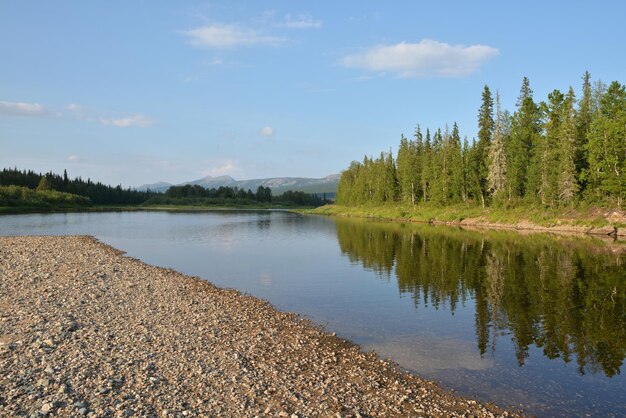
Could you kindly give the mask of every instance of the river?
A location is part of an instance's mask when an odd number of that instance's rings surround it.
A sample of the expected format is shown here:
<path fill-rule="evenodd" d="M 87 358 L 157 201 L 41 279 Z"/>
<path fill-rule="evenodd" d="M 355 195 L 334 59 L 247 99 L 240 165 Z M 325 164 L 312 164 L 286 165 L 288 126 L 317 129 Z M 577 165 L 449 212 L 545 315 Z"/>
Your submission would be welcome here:
<path fill-rule="evenodd" d="M 268 300 L 280 310 L 297 312 L 337 334 L 398 363 L 402 367 L 462 394 L 540 416 L 626 416 L 626 379 L 622 373 L 626 345 L 626 243 L 577 236 L 525 235 L 511 231 L 464 230 L 450 227 L 307 216 L 281 211 L 223 211 L 194 213 L 130 212 L 11 215 L 0 216 L 0 235 L 91 235 L 148 263 L 173 269 Z"/>

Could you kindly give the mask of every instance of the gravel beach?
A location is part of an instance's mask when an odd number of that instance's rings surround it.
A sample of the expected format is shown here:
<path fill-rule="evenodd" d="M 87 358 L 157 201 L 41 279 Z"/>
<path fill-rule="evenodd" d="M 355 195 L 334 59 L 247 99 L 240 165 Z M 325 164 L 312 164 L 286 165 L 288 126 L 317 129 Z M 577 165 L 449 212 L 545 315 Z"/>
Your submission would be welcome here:
<path fill-rule="evenodd" d="M 204 280 L 183 275 L 172 270 L 154 267 L 128 257 L 90 237 L 0 237 L 0 416 L 221 416 L 236 417 L 381 416 L 386 417 L 451 416 L 472 417 L 516 415 L 493 406 L 458 397 L 429 382 L 404 371 L 294 315 L 278 311 L 265 301 L 232 290 L 218 288 Z"/>

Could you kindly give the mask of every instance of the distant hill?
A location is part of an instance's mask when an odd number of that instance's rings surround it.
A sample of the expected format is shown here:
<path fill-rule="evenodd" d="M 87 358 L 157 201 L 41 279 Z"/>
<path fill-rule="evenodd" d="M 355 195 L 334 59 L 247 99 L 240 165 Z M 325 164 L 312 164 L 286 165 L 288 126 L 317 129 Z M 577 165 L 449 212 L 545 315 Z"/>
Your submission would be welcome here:
<path fill-rule="evenodd" d="M 320 194 L 326 193 L 334 195 L 336 191 L 340 174 L 334 174 L 321 178 L 286 177 L 244 180 L 236 180 L 229 176 L 225 176 L 213 177 L 209 176 L 195 180 L 178 184 L 176 185 L 199 185 L 206 188 L 218 188 L 222 186 L 235 187 L 242 189 L 255 191 L 259 186 L 268 187 L 277 195 L 289 190 Z M 172 184 L 164 182 L 160 182 L 152 184 L 147 184 L 137 187 L 137 190 L 142 191 L 148 190 L 159 192 L 165 192 Z"/>

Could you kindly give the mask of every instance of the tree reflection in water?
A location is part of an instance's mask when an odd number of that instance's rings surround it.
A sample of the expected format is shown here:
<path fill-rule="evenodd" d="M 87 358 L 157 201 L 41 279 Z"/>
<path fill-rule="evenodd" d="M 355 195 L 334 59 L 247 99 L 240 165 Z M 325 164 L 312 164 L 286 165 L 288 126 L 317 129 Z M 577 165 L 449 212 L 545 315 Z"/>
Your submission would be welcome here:
<path fill-rule="evenodd" d="M 588 237 L 556 236 L 545 234 L 522 235 L 516 232 L 493 230 L 470 231 L 457 228 L 373 222 L 350 219 L 336 219 L 337 234 L 342 253 L 351 260 L 388 278 L 396 278 L 400 292 L 411 295 L 418 310 L 420 305 L 439 307 L 446 303 L 454 315 L 457 305 L 473 299 L 475 306 L 475 324 L 477 345 L 481 355 L 496 350 L 497 339 L 509 335 L 514 343 L 518 365 L 523 366 L 532 345 L 542 348 L 544 355 L 551 359 L 560 358 L 566 363 L 577 361 L 579 374 L 602 372 L 609 377 L 619 374 L 626 352 L 626 271 L 622 265 L 626 255 L 623 247 Z"/>

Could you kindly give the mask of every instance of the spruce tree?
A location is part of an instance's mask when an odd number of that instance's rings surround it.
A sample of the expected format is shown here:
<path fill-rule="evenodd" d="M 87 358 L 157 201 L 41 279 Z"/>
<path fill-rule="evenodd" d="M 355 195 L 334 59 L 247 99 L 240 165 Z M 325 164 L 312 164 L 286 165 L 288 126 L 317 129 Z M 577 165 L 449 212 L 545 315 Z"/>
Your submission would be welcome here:
<path fill-rule="evenodd" d="M 421 167 L 422 169 L 421 179 L 422 185 L 423 201 L 426 202 L 431 199 L 430 192 L 431 192 L 433 160 L 433 153 L 431 141 L 431 136 L 430 131 L 427 127 L 423 150 Z"/>
<path fill-rule="evenodd" d="M 408 139 L 402 135 L 401 136 L 400 143 L 398 149 L 396 161 L 397 161 L 397 173 L 400 192 L 400 198 L 403 203 L 413 203 L 413 191 L 411 187 L 411 176 L 412 172 L 411 167 L 411 154 Z"/>
<path fill-rule="evenodd" d="M 423 137 L 419 123 L 415 130 L 414 151 L 413 160 L 413 187 L 415 191 L 413 202 L 416 205 L 423 195 L 422 184 L 422 179 L 424 159 L 424 148 Z"/>
<path fill-rule="evenodd" d="M 590 74 L 587 70 L 583 76 L 582 97 L 579 103 L 576 121 L 576 153 L 575 157 L 576 175 L 582 189 L 584 190 L 586 186 L 586 174 L 588 170 L 588 158 L 587 151 L 588 135 L 592 118 L 592 91 L 590 79 Z"/>
<path fill-rule="evenodd" d="M 494 198 L 500 197 L 505 190 L 506 184 L 506 157 L 504 148 L 506 123 L 505 119 L 506 115 L 501 110 L 499 91 L 496 94 L 496 117 L 493 138 L 489 150 L 489 156 L 488 160 L 489 164 L 488 181 L 489 190 Z"/>
<path fill-rule="evenodd" d="M 542 205 L 554 206 L 558 195 L 558 182 L 559 140 L 559 136 L 561 132 L 561 121 L 563 113 L 563 104 L 564 96 L 559 90 L 555 90 L 548 95 L 548 104 L 542 104 L 547 117 L 545 124 L 545 135 L 540 136 L 535 148 L 532 158 L 533 173 L 538 183 L 530 183 L 537 184 L 536 191 Z"/>
<path fill-rule="evenodd" d="M 462 193 L 462 199 L 464 202 L 468 200 L 469 188 L 469 155 L 470 149 L 468 140 L 466 135 L 463 140 L 462 157 L 462 174 L 463 178 Z"/>
<path fill-rule="evenodd" d="M 478 142 L 475 146 L 476 150 L 474 154 L 474 168 L 478 183 L 478 191 L 483 208 L 485 205 L 485 200 L 487 193 L 487 177 L 489 172 L 488 163 L 489 146 L 491 145 L 491 137 L 493 134 L 494 121 L 493 120 L 493 100 L 489 86 L 485 85 L 482 96 L 482 103 L 478 112 Z"/>
<path fill-rule="evenodd" d="M 600 195 L 608 197 L 614 203 L 621 207 L 626 194 L 626 88 L 614 80 L 599 100 L 599 109 L 591 124 L 588 147 L 590 180 Z"/>
<path fill-rule="evenodd" d="M 473 168 L 475 179 L 474 183 L 477 188 L 476 192 L 481 201 L 482 206 L 485 207 L 487 190 L 488 164 L 488 152 L 490 145 L 494 127 L 493 110 L 493 99 L 489 87 L 485 84 L 482 95 L 482 102 L 478 116 L 478 142 L 474 145 L 475 151 L 473 154 Z"/>
<path fill-rule="evenodd" d="M 506 150 L 507 172 L 507 191 L 510 199 L 526 197 L 529 194 L 527 190 L 529 173 L 530 157 L 534 151 L 534 147 L 538 139 L 540 128 L 540 114 L 539 109 L 533 99 L 533 93 L 530 87 L 528 78 L 524 76 L 517 103 L 517 111 L 513 114 L 510 138 Z"/>
<path fill-rule="evenodd" d="M 579 189 L 577 180 L 576 165 L 577 150 L 577 138 L 576 114 L 574 106 L 575 100 L 574 90 L 571 86 L 562 107 L 561 128 L 560 126 L 559 143 L 560 147 L 558 155 L 559 160 L 558 171 L 558 196 L 561 203 L 566 204 L 570 204 L 574 199 Z"/>
<path fill-rule="evenodd" d="M 455 122 L 453 126 L 452 133 L 450 137 L 449 149 L 450 151 L 449 165 L 450 169 L 450 191 L 449 195 L 451 202 L 456 202 L 464 200 L 464 182 L 463 163 L 462 148 L 458 124 Z"/>

